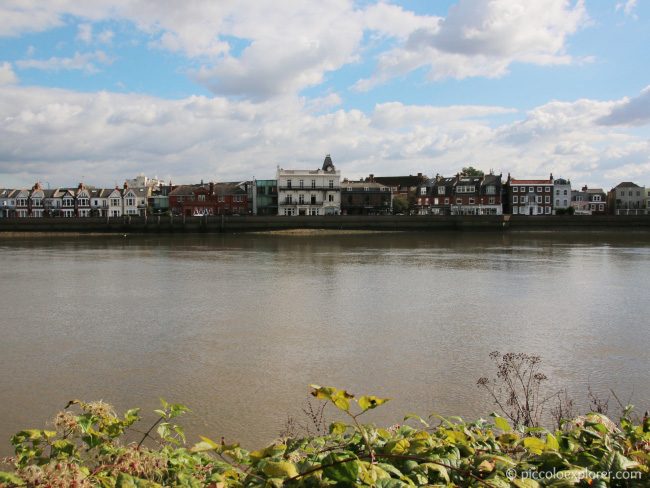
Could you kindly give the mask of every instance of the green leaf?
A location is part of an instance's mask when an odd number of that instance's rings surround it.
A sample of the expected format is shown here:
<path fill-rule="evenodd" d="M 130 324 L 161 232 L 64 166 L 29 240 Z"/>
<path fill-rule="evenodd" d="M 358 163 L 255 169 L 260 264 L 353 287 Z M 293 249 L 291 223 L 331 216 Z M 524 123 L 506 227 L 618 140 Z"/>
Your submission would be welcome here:
<path fill-rule="evenodd" d="M 540 454 L 546 447 L 546 443 L 540 439 L 535 437 L 528 437 L 523 439 L 523 443 L 524 447 L 531 452 L 536 454 Z"/>
<path fill-rule="evenodd" d="M 348 425 L 342 422 L 337 421 L 330 424 L 329 429 L 330 434 L 335 435 L 340 435 L 344 434 L 348 427 Z"/>
<path fill-rule="evenodd" d="M 391 441 L 385 444 L 383 451 L 392 454 L 403 454 L 407 453 L 410 446 L 410 442 L 406 439 L 401 439 L 399 440 Z"/>
<path fill-rule="evenodd" d="M 150 481 L 137 478 L 122 472 L 120 472 L 118 476 L 115 484 L 115 488 L 162 488 L 162 486 L 157 483 Z"/>
<path fill-rule="evenodd" d="M 0 484 L 10 483 L 17 486 L 24 486 L 25 482 L 21 478 L 14 474 L 9 472 L 0 471 Z"/>
<path fill-rule="evenodd" d="M 423 425 L 428 428 L 430 427 L 429 423 L 426 422 L 423 418 L 416 414 L 408 414 L 404 417 L 403 421 L 405 422 L 408 420 L 413 419 L 417 420 Z"/>
<path fill-rule="evenodd" d="M 547 450 L 558 451 L 560 446 L 555 436 L 549 433 L 546 438 L 546 445 L 545 447 Z"/>
<path fill-rule="evenodd" d="M 512 428 L 506 419 L 502 417 L 498 416 L 497 415 L 494 419 L 494 420 L 496 427 L 505 432 L 509 432 L 513 429 Z"/>
<path fill-rule="evenodd" d="M 383 404 L 390 400 L 386 398 L 379 398 L 373 395 L 363 396 L 358 399 L 358 403 L 363 412 L 367 410 L 373 409 Z"/>
<path fill-rule="evenodd" d="M 262 469 L 263 473 L 272 478 L 290 478 L 298 476 L 299 472 L 294 464 L 286 461 L 266 461 Z"/>
<path fill-rule="evenodd" d="M 352 453 L 343 452 L 341 453 L 331 453 L 324 458 L 322 462 L 323 470 L 323 476 L 328 479 L 340 483 L 344 483 L 355 484 L 359 476 L 360 464 L 358 460 Z M 352 458 L 346 462 L 345 460 L 349 458 Z"/>

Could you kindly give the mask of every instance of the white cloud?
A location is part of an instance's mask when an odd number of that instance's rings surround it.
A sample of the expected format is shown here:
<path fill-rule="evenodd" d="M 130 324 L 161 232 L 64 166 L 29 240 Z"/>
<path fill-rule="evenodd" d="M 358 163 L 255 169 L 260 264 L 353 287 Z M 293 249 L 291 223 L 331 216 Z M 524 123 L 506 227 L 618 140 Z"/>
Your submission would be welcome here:
<path fill-rule="evenodd" d="M 179 100 L 167 100 L 135 94 L 85 93 L 32 87 L 4 86 L 0 88 L 0 177 L 4 182 L 20 181 L 23 186 L 40 179 L 56 185 L 74 184 L 81 175 L 94 175 L 91 184 L 109 185 L 138 173 L 171 176 L 176 183 L 215 179 L 220 181 L 273 177 L 276 165 L 318 167 L 329 152 L 346 177 L 355 178 L 369 174 L 451 174 L 467 164 L 524 177 L 553 175 L 569 177 L 576 185 L 585 182 L 610 187 L 626 178 L 650 183 L 650 171 L 645 166 L 650 160 L 649 139 L 623 127 L 604 127 L 597 122 L 622 101 L 578 100 L 574 102 L 550 102 L 520 116 L 507 107 L 475 106 L 415 106 L 394 102 L 377 105 L 369 114 L 337 108 L 338 94 L 327 95 L 318 104 L 288 96 L 259 103 L 193 96 Z M 497 122 L 504 113 L 515 122 Z"/>
<path fill-rule="evenodd" d="M 93 33 L 92 32 L 92 25 L 87 23 L 83 23 L 78 25 L 78 31 L 76 37 L 76 39 L 88 44 L 92 42 Z"/>
<path fill-rule="evenodd" d="M 600 118 L 598 122 L 604 125 L 626 125 L 637 126 L 650 124 L 650 86 L 648 86 L 641 91 L 640 95 L 630 99 L 626 97 L 615 105 L 612 109 L 610 113 Z"/>
<path fill-rule="evenodd" d="M 113 60 L 102 51 L 97 51 L 86 53 L 75 53 L 73 57 L 64 58 L 62 57 L 52 57 L 46 60 L 29 59 L 16 61 L 16 65 L 21 69 L 34 69 L 48 71 L 80 70 L 91 74 L 99 71 L 97 64 L 110 64 Z"/>
<path fill-rule="evenodd" d="M 623 10 L 624 14 L 629 16 L 633 15 L 634 11 L 637 6 L 637 0 L 628 0 L 623 2 L 624 1 L 617 2 L 616 7 L 615 6 L 616 11 Z"/>
<path fill-rule="evenodd" d="M 12 64 L 8 62 L 4 62 L 0 64 L 0 85 L 7 85 L 14 84 L 18 82 L 18 78 L 13 70 Z"/>
<path fill-rule="evenodd" d="M 377 72 L 370 78 L 357 83 L 356 88 L 366 90 L 393 77 L 401 76 L 421 67 L 429 67 L 429 79 L 455 78 L 459 79 L 478 76 L 499 77 L 505 74 L 512 63 L 521 62 L 541 65 L 568 64 L 574 59 L 566 53 L 566 38 L 586 23 L 587 16 L 583 0 L 579 0 L 573 5 L 567 0 L 549 0 L 542 2 L 532 2 L 528 0 L 460 0 L 458 4 L 451 7 L 446 18 L 432 26 L 419 28 L 410 33 L 407 40 L 400 46 L 383 53 L 379 56 Z"/>
<path fill-rule="evenodd" d="M 114 32 L 111 30 L 105 29 L 107 30 L 103 30 L 99 35 L 98 33 L 97 39 L 100 43 L 105 44 L 111 44 L 112 41 L 114 37 Z"/>

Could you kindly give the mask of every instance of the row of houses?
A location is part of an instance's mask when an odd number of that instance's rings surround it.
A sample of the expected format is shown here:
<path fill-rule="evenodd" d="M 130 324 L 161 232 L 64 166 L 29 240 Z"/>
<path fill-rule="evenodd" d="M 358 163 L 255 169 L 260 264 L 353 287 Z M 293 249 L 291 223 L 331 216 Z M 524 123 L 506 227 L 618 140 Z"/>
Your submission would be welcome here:
<path fill-rule="evenodd" d="M 650 190 L 631 182 L 623 182 L 607 192 L 600 188 L 573 189 L 570 180 L 562 178 L 522 179 L 472 170 L 449 176 L 436 175 L 430 178 L 422 174 L 403 176 L 370 176 L 357 180 L 341 179 L 341 173 L 335 166 L 331 157 L 327 154 L 321 166 L 315 169 L 285 169 L 277 166 L 276 179 L 176 185 L 140 175 L 132 180 L 127 180 L 121 188 L 100 189 L 80 183 L 76 188 L 43 189 L 39 182 L 30 189 L 0 189 L 0 218 L 49 217 L 112 217 L 166 214 L 188 216 L 235 215 L 380 215 L 395 214 L 438 215 L 498 215 L 507 214 L 533 216 L 564 214 L 590 215 L 607 214 L 644 214 L 650 212 Z"/>

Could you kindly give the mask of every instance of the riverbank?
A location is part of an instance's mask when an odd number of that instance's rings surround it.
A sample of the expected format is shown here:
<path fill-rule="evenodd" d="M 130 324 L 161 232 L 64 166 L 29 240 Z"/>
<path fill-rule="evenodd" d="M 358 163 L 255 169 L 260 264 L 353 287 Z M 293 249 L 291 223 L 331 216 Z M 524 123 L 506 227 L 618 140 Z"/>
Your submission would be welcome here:
<path fill-rule="evenodd" d="M 4 237 L 17 233 L 57 233 L 66 234 L 75 233 L 87 235 L 112 233 L 116 234 L 215 233 L 276 232 L 297 234 L 318 230 L 341 231 L 384 231 L 397 232 L 420 231 L 525 231 L 529 230 L 576 231 L 613 229 L 650 230 L 650 216 L 542 216 L 536 217 L 504 215 L 500 216 L 301 216 L 297 217 L 273 216 L 240 216 L 172 217 L 167 216 L 139 217 L 126 216 L 115 218 L 48 218 L 0 219 L 0 232 Z"/>

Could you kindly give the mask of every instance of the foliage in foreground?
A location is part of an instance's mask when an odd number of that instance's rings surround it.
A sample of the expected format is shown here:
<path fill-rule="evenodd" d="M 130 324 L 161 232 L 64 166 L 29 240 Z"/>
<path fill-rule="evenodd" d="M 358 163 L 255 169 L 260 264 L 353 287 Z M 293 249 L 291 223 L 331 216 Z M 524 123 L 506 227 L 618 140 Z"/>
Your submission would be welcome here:
<path fill-rule="evenodd" d="M 540 427 L 513 428 L 506 418 L 494 414 L 491 419 L 467 423 L 458 418 L 444 418 L 433 415 L 427 420 L 409 414 L 402 424 L 386 429 L 360 423 L 360 416 L 389 400 L 372 396 L 355 397 L 344 390 L 312 385 L 314 397 L 336 406 L 345 420 L 331 423 L 328 435 L 300 438 L 282 438 L 262 450 L 248 451 L 236 444 L 228 445 L 205 438 L 191 448 L 186 448 L 182 429 L 174 423 L 176 418 L 187 410 L 184 406 L 162 402 L 158 420 L 146 432 L 140 431 L 141 442 L 124 443 L 125 434 L 134 431 L 140 416 L 137 408 L 119 416 L 105 403 L 72 402 L 55 419 L 55 430 L 26 430 L 18 433 L 11 439 L 15 449 L 12 471 L 0 472 L 0 486 L 98 487 L 146 487 L 169 486 L 197 487 L 362 486 L 393 487 L 410 486 L 535 488 L 541 486 L 650 487 L 650 420 L 646 417 L 639 425 L 630 420 L 628 408 L 621 420 L 620 429 L 602 415 L 592 414 L 564 424 L 563 428 L 552 432 Z M 146 446 L 154 441 L 158 444 L 155 448 Z"/>

